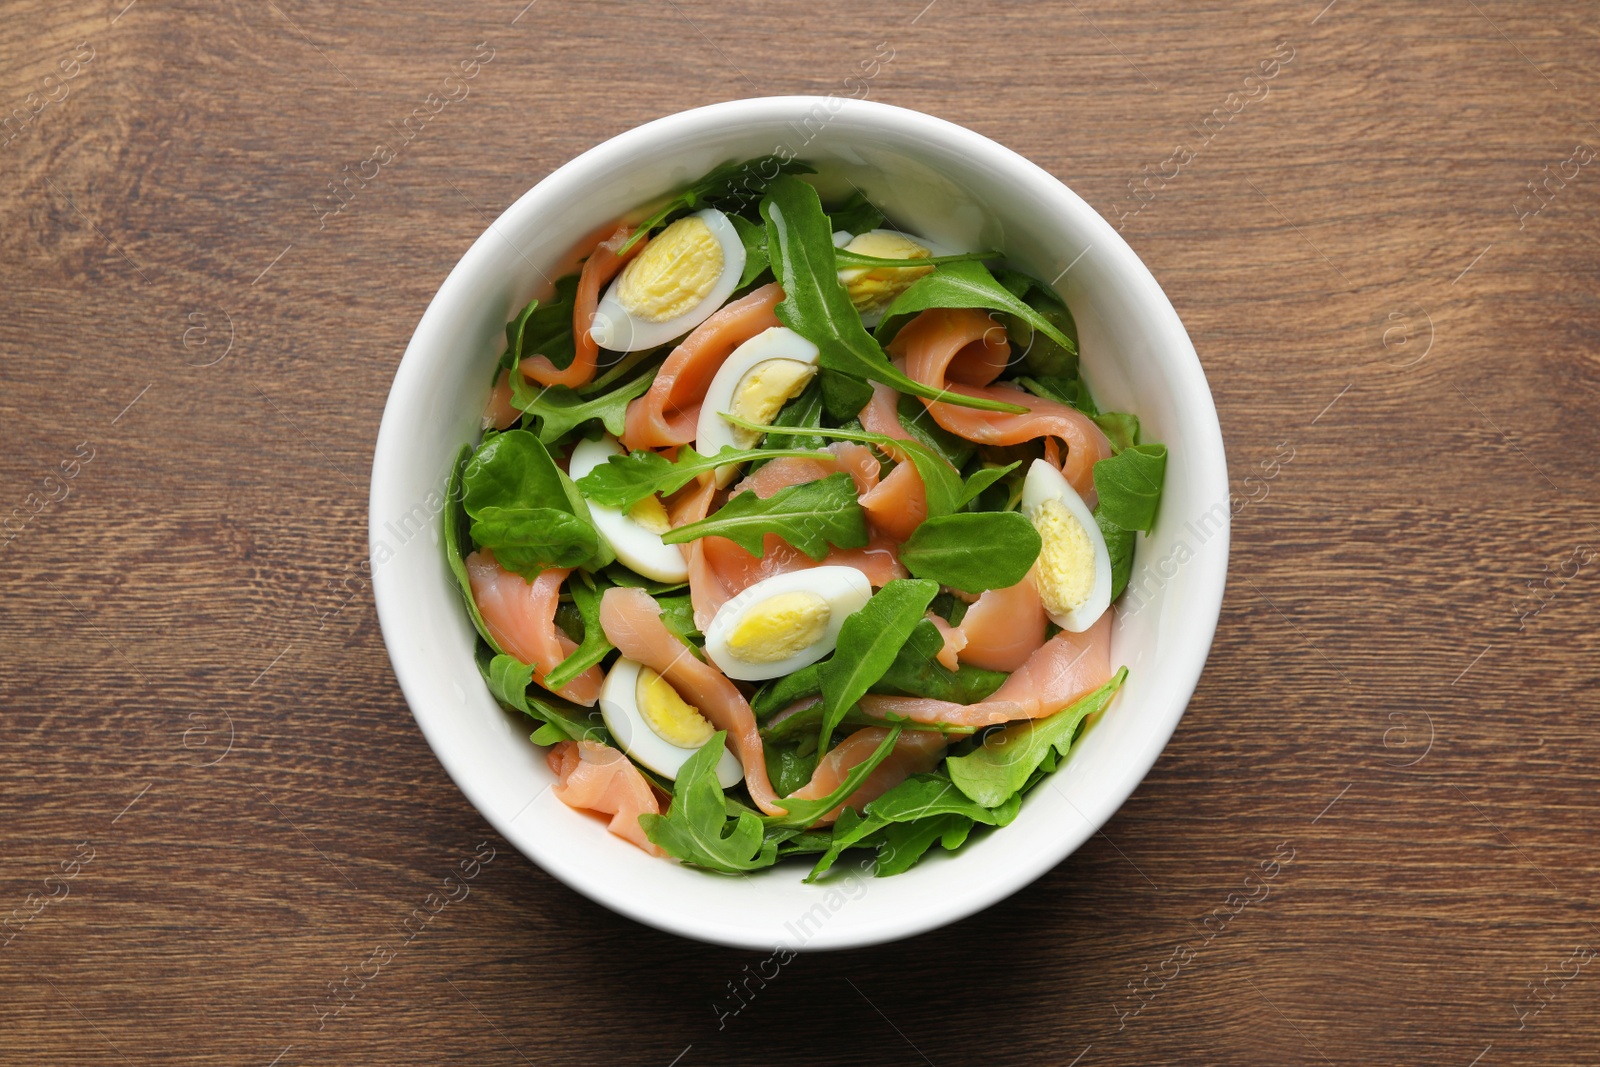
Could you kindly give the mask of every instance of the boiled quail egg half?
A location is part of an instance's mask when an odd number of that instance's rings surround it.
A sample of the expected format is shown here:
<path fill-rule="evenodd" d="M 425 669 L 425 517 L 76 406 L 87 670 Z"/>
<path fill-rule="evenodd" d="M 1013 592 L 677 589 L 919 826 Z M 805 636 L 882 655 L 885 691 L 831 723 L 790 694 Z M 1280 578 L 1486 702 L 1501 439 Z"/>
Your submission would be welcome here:
<path fill-rule="evenodd" d="M 780 574 L 755 583 L 725 603 L 712 620 L 705 633 L 705 651 L 714 664 L 731 678 L 754 681 L 783 676 L 817 661 L 834 651 L 843 620 L 866 604 L 873 592 L 863 572 L 847 566 L 822 566 Z"/>
<path fill-rule="evenodd" d="M 631 352 L 660 346 L 689 332 L 722 306 L 735 289 L 745 267 L 745 250 L 736 228 L 721 211 L 707 209 L 679 219 L 659 231 L 637 255 L 627 263 L 598 302 L 589 333 L 598 346 L 612 351 Z"/>
<path fill-rule="evenodd" d="M 607 727 L 623 751 L 647 768 L 668 779 L 675 780 L 684 763 L 712 738 L 715 730 L 698 709 L 688 703 L 662 675 L 636 661 L 620 657 L 606 676 L 598 702 Z M 727 789 L 743 780 L 743 767 L 732 752 L 725 750 L 715 770 L 720 787 Z"/>
<path fill-rule="evenodd" d="M 903 292 L 919 279 L 936 269 L 930 265 L 914 265 L 915 260 L 955 254 L 933 242 L 893 230 L 878 229 L 853 235 L 841 230 L 832 236 L 836 247 L 875 258 L 914 261 L 906 267 L 849 267 L 838 271 L 839 282 L 844 285 L 853 305 L 860 314 L 864 325 L 870 328 L 880 321 L 884 310 Z"/>
<path fill-rule="evenodd" d="M 1111 561 L 1104 537 L 1090 510 L 1058 469 L 1043 459 L 1035 459 L 1025 477 L 1021 502 L 1022 513 L 1032 522 L 1041 539 L 1041 549 L 1034 571 L 1035 583 L 1049 618 L 1066 631 L 1082 632 L 1095 623 L 1109 606 L 1112 583 Z"/>
<path fill-rule="evenodd" d="M 725 447 L 752 449 L 763 435 L 733 424 L 722 417 L 724 412 L 753 423 L 769 425 L 784 405 L 800 393 L 818 372 L 818 347 L 787 327 L 779 326 L 766 329 L 738 346 L 721 366 L 708 387 L 701 407 L 695 447 L 702 455 L 711 456 Z M 739 464 L 726 464 L 715 470 L 718 487 L 727 486 L 739 469 Z"/>
<path fill-rule="evenodd" d="M 671 529 L 665 508 L 658 496 L 653 494 L 640 500 L 625 511 L 589 501 L 588 507 L 595 525 L 610 543 L 620 561 L 641 575 L 662 582 L 677 583 L 689 580 L 686 554 L 677 546 L 662 543 L 662 536 Z M 569 475 L 575 481 L 623 451 L 616 439 L 608 434 L 596 440 L 580 440 L 573 448 L 569 463 Z"/>

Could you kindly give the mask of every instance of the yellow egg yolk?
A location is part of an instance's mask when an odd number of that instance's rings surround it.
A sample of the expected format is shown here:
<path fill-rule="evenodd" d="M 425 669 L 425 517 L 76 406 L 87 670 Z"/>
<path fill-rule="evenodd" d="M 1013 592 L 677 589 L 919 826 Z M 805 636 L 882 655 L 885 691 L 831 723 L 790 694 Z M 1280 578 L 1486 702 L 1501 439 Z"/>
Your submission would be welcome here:
<path fill-rule="evenodd" d="M 1042 547 L 1037 563 L 1036 582 L 1045 610 L 1052 615 L 1065 615 L 1084 603 L 1092 593 L 1095 577 L 1094 547 L 1088 533 L 1069 509 L 1057 499 L 1047 499 L 1036 508 L 1030 517 L 1040 536 Z"/>
<path fill-rule="evenodd" d="M 671 527 L 665 507 L 657 495 L 652 494 L 640 500 L 629 508 L 627 514 L 633 521 L 646 530 L 657 535 L 667 533 Z"/>
<path fill-rule="evenodd" d="M 687 313 L 703 300 L 723 273 L 724 259 L 721 244 L 702 219 L 691 215 L 672 223 L 653 238 L 644 250 L 623 268 L 616 290 L 616 299 L 634 317 L 652 323 L 665 322 Z"/>
<path fill-rule="evenodd" d="M 869 268 L 852 268 L 839 271 L 839 279 L 845 286 L 853 305 L 858 311 L 867 312 L 883 309 L 916 280 L 933 271 L 931 266 L 900 268 L 879 267 Z M 901 235 L 869 232 L 855 236 L 844 248 L 849 251 L 884 259 L 903 259 L 908 260 L 928 258 L 931 250 Z"/>
<path fill-rule="evenodd" d="M 741 378 L 733 391 L 729 413 L 743 420 L 764 425 L 770 424 L 785 403 L 799 394 L 817 372 L 816 365 L 791 359 L 775 358 L 758 363 Z M 752 448 L 761 436 L 758 432 L 734 426 L 731 435 L 740 448 Z"/>
<path fill-rule="evenodd" d="M 814 593 L 796 591 L 776 595 L 746 609 L 727 637 L 727 650 L 733 657 L 745 663 L 764 664 L 780 662 L 815 644 L 825 636 L 831 614 L 829 602 Z"/>
<path fill-rule="evenodd" d="M 636 704 L 647 725 L 665 742 L 681 748 L 698 748 L 710 740 L 714 732 L 712 726 L 695 707 L 685 702 L 678 692 L 661 676 L 647 667 L 641 667 L 635 687 Z"/>

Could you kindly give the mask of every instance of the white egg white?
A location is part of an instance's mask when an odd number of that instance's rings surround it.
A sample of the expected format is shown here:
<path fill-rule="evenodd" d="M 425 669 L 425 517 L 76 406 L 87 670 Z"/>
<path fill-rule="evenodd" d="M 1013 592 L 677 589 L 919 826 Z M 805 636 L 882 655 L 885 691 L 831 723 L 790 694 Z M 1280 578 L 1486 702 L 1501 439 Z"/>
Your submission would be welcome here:
<path fill-rule="evenodd" d="M 660 322 L 650 322 L 634 316 L 616 297 L 621 280 L 620 272 L 598 302 L 590 329 L 590 336 L 600 347 L 612 351 L 631 352 L 660 346 L 689 332 L 721 307 L 737 287 L 746 262 L 745 248 L 737 230 L 723 213 L 714 209 L 706 209 L 694 215 L 703 221 L 721 248 L 723 259 L 722 272 L 705 296 L 694 308 L 674 318 Z"/>
<path fill-rule="evenodd" d="M 703 455 L 712 455 L 726 447 L 737 447 L 733 426 L 721 416 L 731 410 L 737 387 L 746 375 L 761 363 L 774 359 L 783 359 L 816 366 L 820 354 L 817 346 L 786 327 L 770 327 L 741 344 L 721 366 L 708 387 L 700 411 L 695 448 Z M 717 468 L 715 475 L 719 488 L 728 485 L 739 470 L 738 464 L 728 464 Z"/>
<path fill-rule="evenodd" d="M 637 573 L 660 582 L 676 583 L 689 580 L 687 558 L 679 546 L 664 544 L 660 535 L 644 527 L 622 510 L 590 501 L 588 506 L 595 525 L 611 544 L 618 559 Z M 608 434 L 594 441 L 581 440 L 574 446 L 569 463 L 569 474 L 575 482 L 612 457 L 623 453 L 615 438 Z"/>
<path fill-rule="evenodd" d="M 1058 469 L 1042 459 L 1035 459 L 1030 467 L 1024 481 L 1021 507 L 1023 514 L 1032 519 L 1039 506 L 1049 500 L 1058 500 L 1083 528 L 1092 546 L 1094 575 L 1090 593 L 1086 600 L 1067 614 L 1050 613 L 1051 620 L 1069 632 L 1082 632 L 1094 624 L 1109 606 L 1112 583 L 1112 573 L 1109 552 L 1102 533 L 1089 508 Z"/>
<path fill-rule="evenodd" d="M 768 578 L 753 584 L 725 603 L 713 618 L 705 633 L 705 652 L 713 663 L 731 678 L 754 681 L 779 677 L 816 662 L 834 650 L 843 620 L 865 605 L 872 595 L 871 584 L 863 573 L 853 567 L 829 565 L 789 572 Z M 777 662 L 754 663 L 736 658 L 729 647 L 729 636 L 751 611 L 773 597 L 790 592 L 811 592 L 828 603 L 830 614 L 824 633 L 812 644 Z"/>
<path fill-rule="evenodd" d="M 683 764 L 698 750 L 675 745 L 660 737 L 651 727 L 638 707 L 637 686 L 641 663 L 625 658 L 619 658 L 606 676 L 599 699 L 603 719 L 608 729 L 622 750 L 647 768 L 668 779 L 675 780 Z M 738 784 L 743 779 L 743 769 L 736 755 L 725 749 L 716 769 L 719 785 L 726 789 Z"/>

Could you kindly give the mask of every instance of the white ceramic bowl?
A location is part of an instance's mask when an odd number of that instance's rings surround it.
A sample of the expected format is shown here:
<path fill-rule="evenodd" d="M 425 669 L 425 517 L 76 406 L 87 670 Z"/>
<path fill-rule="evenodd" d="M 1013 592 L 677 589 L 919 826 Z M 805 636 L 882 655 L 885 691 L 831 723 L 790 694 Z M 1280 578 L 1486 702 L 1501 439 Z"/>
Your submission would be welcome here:
<path fill-rule="evenodd" d="M 1172 734 L 1201 673 L 1219 616 L 1227 561 L 1230 500 L 1221 433 L 1208 385 L 1184 327 L 1147 268 L 1096 211 L 1040 167 L 975 132 L 914 111 L 850 98 L 781 97 L 730 102 L 672 115 L 623 133 L 560 167 L 517 201 L 468 249 L 424 313 L 396 374 L 380 428 L 373 465 L 370 510 L 372 578 L 381 627 L 402 689 L 432 749 L 463 792 L 507 840 L 566 885 L 631 918 L 686 937 L 751 949 L 843 948 L 887 941 L 930 930 L 978 911 L 1035 880 L 1089 838 L 1136 788 Z M 1113 636 L 1113 662 L 1128 664 L 1131 676 L 1114 704 L 1049 783 L 1033 791 L 1016 822 L 949 855 L 939 849 L 907 873 L 876 881 L 850 862 L 824 885 L 805 885 L 803 867 L 787 864 L 739 879 L 704 873 L 648 856 L 555 799 L 543 753 L 527 741 L 530 723 L 499 708 L 473 665 L 474 633 L 442 555 L 439 517 L 450 464 L 463 443 L 474 442 L 505 323 L 574 244 L 595 228 L 727 161 L 785 152 L 817 165 L 828 192 L 858 186 L 898 224 L 947 245 L 1001 248 L 1016 265 L 1054 284 L 1070 304 L 1080 331 L 1084 374 L 1102 407 L 1137 413 L 1147 439 L 1168 443 L 1170 455 L 1158 524 L 1138 545 L 1135 572 Z"/>

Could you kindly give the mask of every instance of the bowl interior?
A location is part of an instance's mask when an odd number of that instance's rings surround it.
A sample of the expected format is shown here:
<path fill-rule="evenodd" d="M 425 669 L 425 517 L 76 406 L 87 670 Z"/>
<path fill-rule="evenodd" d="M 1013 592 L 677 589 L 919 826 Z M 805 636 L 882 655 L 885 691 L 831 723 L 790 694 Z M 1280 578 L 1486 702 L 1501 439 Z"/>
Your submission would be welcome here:
<path fill-rule="evenodd" d="M 959 919 L 1015 891 L 1064 858 L 1105 822 L 1142 779 L 1171 734 L 1200 674 L 1219 612 L 1227 558 L 1229 498 L 1221 438 L 1209 390 L 1187 335 L 1165 296 L 1135 255 L 1098 214 L 1043 170 L 978 134 L 913 111 L 846 99 L 788 97 L 733 102 L 671 116 L 609 140 L 555 172 L 506 211 L 470 249 L 435 296 L 404 355 L 383 418 L 373 469 L 370 530 L 374 590 L 385 640 L 407 699 L 434 752 L 470 800 L 511 843 L 565 883 L 625 915 L 684 936 L 747 948 L 836 948 L 895 939 Z M 647 856 L 556 800 L 542 753 L 528 742 L 529 726 L 492 701 L 473 663 L 474 634 L 442 556 L 440 521 L 449 466 L 461 445 L 479 438 L 478 422 L 507 319 L 550 278 L 575 243 L 602 225 L 732 159 L 789 154 L 816 165 L 825 195 L 859 188 L 899 226 L 952 246 L 1003 248 L 1013 264 L 1057 286 L 1080 326 L 1083 372 L 1102 408 L 1135 412 L 1147 439 L 1169 444 L 1166 488 L 1156 530 L 1138 544 L 1135 571 L 1113 634 L 1113 659 L 1131 669 L 1127 685 L 1061 770 L 1032 794 L 1015 823 L 999 832 L 979 834 L 957 855 L 935 853 L 907 873 L 877 882 L 848 858 L 825 884 L 805 886 L 802 867 L 787 864 L 739 879 L 709 875 Z"/>

